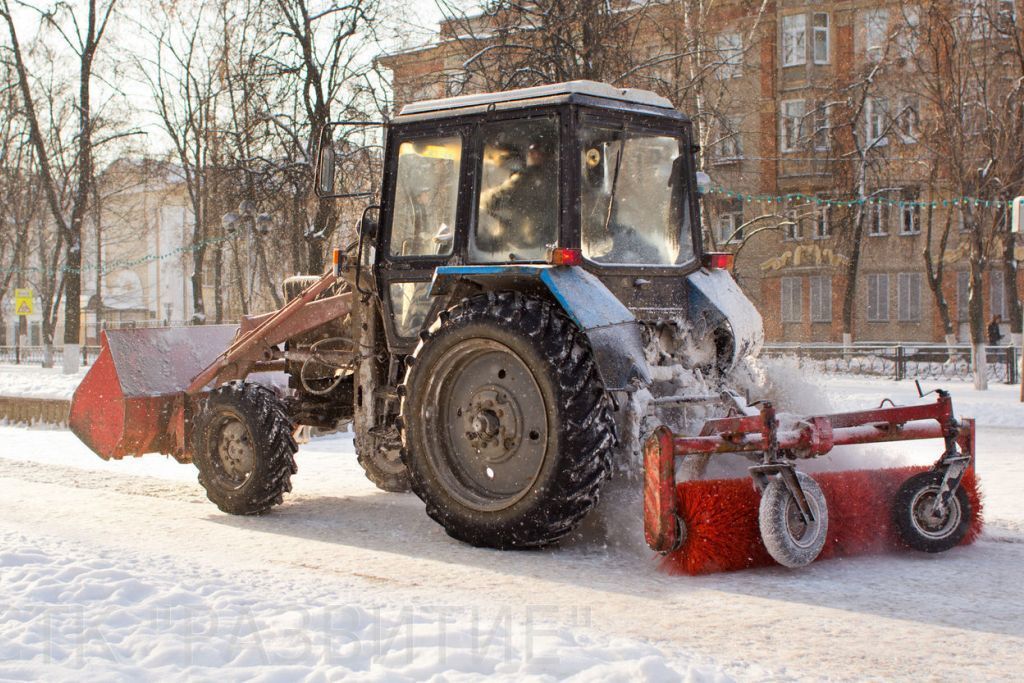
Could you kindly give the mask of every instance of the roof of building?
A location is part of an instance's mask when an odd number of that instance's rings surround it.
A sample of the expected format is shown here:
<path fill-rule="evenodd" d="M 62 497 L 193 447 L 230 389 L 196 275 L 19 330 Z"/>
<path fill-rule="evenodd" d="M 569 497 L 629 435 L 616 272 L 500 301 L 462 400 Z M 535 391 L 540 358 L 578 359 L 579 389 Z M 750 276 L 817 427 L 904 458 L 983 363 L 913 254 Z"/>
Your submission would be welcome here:
<path fill-rule="evenodd" d="M 581 102 L 607 101 L 663 111 L 667 114 L 671 112 L 678 114 L 669 100 L 650 91 L 630 88 L 618 88 L 608 84 L 593 81 L 580 80 L 568 82 L 492 93 L 473 94 L 411 103 L 403 107 L 400 113 L 402 117 L 426 114 L 453 114 L 470 113 L 475 109 L 496 106 L 500 108 Z"/>

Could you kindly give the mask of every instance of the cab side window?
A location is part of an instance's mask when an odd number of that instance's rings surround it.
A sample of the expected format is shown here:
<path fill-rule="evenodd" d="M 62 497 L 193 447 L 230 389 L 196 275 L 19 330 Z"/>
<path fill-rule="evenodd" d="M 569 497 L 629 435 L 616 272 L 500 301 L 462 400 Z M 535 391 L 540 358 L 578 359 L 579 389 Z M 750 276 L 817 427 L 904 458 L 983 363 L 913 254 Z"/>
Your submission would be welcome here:
<path fill-rule="evenodd" d="M 389 252 L 391 256 L 447 255 L 452 253 L 462 153 L 462 138 L 458 136 L 423 138 L 402 142 L 398 152 L 397 177 Z"/>
<path fill-rule="evenodd" d="M 543 260 L 548 246 L 556 243 L 559 213 L 558 187 L 559 177 L 559 133 L 557 116 L 529 120 L 492 123 L 483 127 L 482 174 L 476 228 L 470 239 L 469 254 L 472 261 L 497 262 Z"/>

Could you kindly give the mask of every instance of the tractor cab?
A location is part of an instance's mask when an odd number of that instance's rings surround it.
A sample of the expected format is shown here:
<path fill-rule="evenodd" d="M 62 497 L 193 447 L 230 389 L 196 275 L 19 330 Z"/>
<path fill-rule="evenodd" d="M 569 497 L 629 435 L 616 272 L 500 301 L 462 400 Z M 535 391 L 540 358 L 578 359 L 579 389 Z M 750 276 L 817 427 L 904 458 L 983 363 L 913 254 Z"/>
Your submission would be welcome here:
<path fill-rule="evenodd" d="M 594 276 L 637 318 L 665 318 L 668 308 L 684 318 L 689 300 L 684 277 L 700 268 L 701 248 L 691 122 L 666 99 L 649 92 L 583 81 L 494 93 L 425 101 L 407 105 L 387 127 L 384 173 L 379 218 L 363 236 L 363 261 L 370 267 L 359 287 L 374 289 L 382 300 L 390 348 L 412 350 L 420 332 L 451 299 L 439 296 L 438 276 L 488 288 L 530 278 L 546 265 L 577 265 Z"/>

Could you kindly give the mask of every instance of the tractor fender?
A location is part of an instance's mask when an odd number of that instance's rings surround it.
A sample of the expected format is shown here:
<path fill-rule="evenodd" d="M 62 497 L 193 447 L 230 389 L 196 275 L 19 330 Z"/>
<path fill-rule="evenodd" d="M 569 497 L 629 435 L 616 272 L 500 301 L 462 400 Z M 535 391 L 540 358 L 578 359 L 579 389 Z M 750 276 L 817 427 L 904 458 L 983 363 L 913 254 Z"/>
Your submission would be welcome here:
<path fill-rule="evenodd" d="M 638 323 L 633 315 L 598 278 L 579 267 L 539 265 L 443 266 L 436 269 L 430 291 L 433 296 L 451 295 L 460 281 L 469 281 L 488 289 L 510 289 L 516 291 L 545 289 L 588 338 L 599 373 L 606 389 L 610 391 L 632 391 L 651 382 Z"/>
<path fill-rule="evenodd" d="M 732 337 L 732 345 L 728 352 L 729 357 L 721 359 L 731 366 L 745 356 L 758 354 L 764 340 L 763 318 L 748 297 L 743 292 L 730 273 L 724 270 L 701 269 L 687 276 L 689 297 L 688 317 L 695 327 L 711 331 L 727 327 Z"/>

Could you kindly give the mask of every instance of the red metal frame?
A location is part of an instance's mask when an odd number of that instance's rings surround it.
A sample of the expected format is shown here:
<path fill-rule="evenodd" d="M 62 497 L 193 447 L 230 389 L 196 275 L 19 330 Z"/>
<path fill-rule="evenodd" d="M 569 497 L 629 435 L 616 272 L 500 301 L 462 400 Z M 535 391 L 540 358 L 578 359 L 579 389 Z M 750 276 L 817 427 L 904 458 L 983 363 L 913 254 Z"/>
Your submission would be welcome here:
<path fill-rule="evenodd" d="M 224 353 L 198 374 L 185 391 L 186 396 L 194 396 L 203 391 L 210 382 L 216 379 L 218 384 L 234 379 L 245 377 L 256 362 L 270 359 L 266 349 L 292 336 L 316 327 L 330 320 L 343 316 L 351 310 L 351 292 L 328 298 L 314 305 L 314 299 L 338 281 L 331 269 L 293 300 L 274 313 L 252 319 L 242 325 L 238 337 Z"/>
<path fill-rule="evenodd" d="M 781 430 L 773 405 L 765 403 L 757 415 L 733 416 L 710 420 L 705 424 L 699 436 L 674 436 L 666 427 L 659 427 L 646 443 L 644 449 L 644 512 L 645 534 L 649 547 L 662 552 L 672 551 L 680 542 L 675 475 L 675 458 L 697 454 L 780 452 L 791 458 L 814 458 L 828 453 L 834 446 L 938 438 L 946 440 L 945 454 L 955 447 L 974 461 L 974 421 L 970 419 L 957 420 L 954 416 L 951 399 L 948 394 L 940 393 L 935 403 L 911 406 L 883 405 L 875 409 L 809 417 L 797 420 L 794 426 Z"/>

